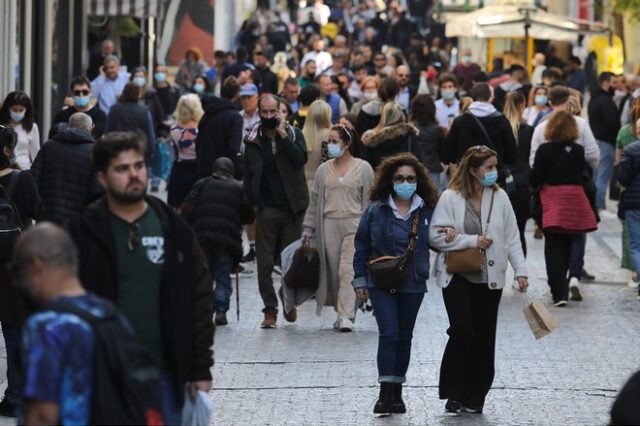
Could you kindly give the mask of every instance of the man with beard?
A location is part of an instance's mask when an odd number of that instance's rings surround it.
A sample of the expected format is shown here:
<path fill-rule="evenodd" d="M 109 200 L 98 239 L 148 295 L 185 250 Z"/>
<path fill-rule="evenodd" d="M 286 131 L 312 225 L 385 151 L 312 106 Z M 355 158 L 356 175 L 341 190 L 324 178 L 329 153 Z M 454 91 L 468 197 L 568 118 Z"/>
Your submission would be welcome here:
<path fill-rule="evenodd" d="M 212 347 L 214 330 L 212 281 L 193 231 L 171 208 L 157 198 L 146 196 L 148 176 L 144 158 L 146 142 L 142 135 L 130 132 L 114 132 L 105 135 L 93 148 L 93 160 L 99 181 L 106 191 L 106 196 L 88 208 L 84 214 L 73 219 L 69 225 L 70 232 L 79 249 L 80 257 L 79 277 L 88 291 L 112 301 L 130 322 L 140 342 L 148 348 L 161 372 L 161 387 L 165 424 L 179 424 L 184 397 L 185 384 L 193 393 L 197 390 L 209 391 L 211 385 Z"/>
<path fill-rule="evenodd" d="M 302 230 L 302 223 L 309 199 L 304 169 L 307 159 L 307 150 L 305 141 L 300 130 L 286 124 L 281 112 L 279 99 L 272 95 L 265 95 L 257 102 L 261 122 L 245 135 L 245 165 L 244 186 L 245 198 L 249 203 L 257 208 L 256 227 L 256 254 L 259 290 L 264 304 L 262 328 L 272 328 L 276 327 L 278 302 L 273 284 L 272 275 L 275 256 L 284 248 L 300 237 Z M 294 309 L 284 317 L 291 322 L 296 320 L 297 313 Z"/>

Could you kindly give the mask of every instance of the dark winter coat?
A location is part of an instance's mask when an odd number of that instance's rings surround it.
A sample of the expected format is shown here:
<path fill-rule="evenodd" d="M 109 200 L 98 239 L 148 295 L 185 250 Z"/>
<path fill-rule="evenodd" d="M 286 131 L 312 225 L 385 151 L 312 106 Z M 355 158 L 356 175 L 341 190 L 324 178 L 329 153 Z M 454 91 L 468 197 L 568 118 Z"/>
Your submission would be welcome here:
<path fill-rule="evenodd" d="M 427 126 L 421 126 L 417 125 L 419 132 L 417 138 L 423 157 L 425 167 L 430 171 L 428 172 L 437 173 L 442 172 L 442 166 L 441 164 L 443 155 L 445 134 L 442 128 L 435 122 Z"/>
<path fill-rule="evenodd" d="M 90 116 L 94 125 L 93 136 L 98 140 L 103 134 L 107 116 L 97 103 L 94 106 L 84 113 Z M 74 113 L 79 112 L 75 106 L 71 106 L 58 112 L 54 118 L 53 125 L 60 123 L 68 123 L 70 118 Z"/>
<path fill-rule="evenodd" d="M 135 102 L 119 102 L 110 108 L 105 127 L 105 132 L 120 131 L 125 131 L 140 132 L 144 134 L 147 140 L 147 149 L 145 158 L 149 165 L 154 154 L 155 142 L 155 129 L 150 111 L 145 105 L 141 105 Z"/>
<path fill-rule="evenodd" d="M 196 146 L 197 165 L 196 174 L 198 178 L 208 177 L 212 174 L 214 161 L 221 157 L 227 157 L 233 161 L 235 168 L 235 175 L 236 179 L 242 179 L 244 170 L 241 149 L 243 126 L 243 121 L 234 104 L 229 100 L 213 96 L 203 98 L 203 106 L 205 113 L 198 124 L 198 142 Z"/>
<path fill-rule="evenodd" d="M 618 181 L 625 189 L 619 208 L 623 211 L 630 210 L 640 210 L 640 142 L 636 141 L 625 147 L 622 153 L 621 161 L 619 166 Z"/>
<path fill-rule="evenodd" d="M 101 185 L 97 181 L 91 155 L 94 141 L 91 135 L 83 129 L 73 128 L 68 128 L 55 135 L 53 139 L 43 145 L 35 159 L 30 170 L 42 200 L 42 207 L 37 221 L 51 221 L 59 224 L 63 224 L 72 217 L 83 211 L 88 204 L 102 195 L 104 191 Z"/>
<path fill-rule="evenodd" d="M 372 167 L 374 171 L 384 158 L 395 154 L 408 152 L 412 153 L 423 163 L 423 158 L 421 148 L 416 136 L 420 133 L 417 128 L 409 123 L 399 123 L 377 130 L 371 130 L 364 133 L 362 139 L 362 159 L 366 160 Z"/>
<path fill-rule="evenodd" d="M 182 214 L 193 227 L 202 248 L 208 253 L 217 253 L 227 255 L 234 259 L 234 263 L 239 262 L 243 254 L 242 239 L 242 225 L 253 223 L 253 210 L 243 202 L 243 188 L 242 183 L 231 176 L 219 176 L 215 175 L 198 181 L 183 203 Z"/>
<path fill-rule="evenodd" d="M 175 391 L 181 404 L 184 397 L 184 387 L 187 382 L 210 380 L 213 361 L 212 347 L 215 328 L 212 321 L 214 311 L 211 278 L 195 235 L 188 225 L 166 204 L 154 197 L 147 197 L 146 201 L 157 214 L 163 227 L 165 262 L 162 276 L 160 301 L 161 305 L 164 352 L 168 370 L 176 385 Z M 78 248 L 80 262 L 79 277 L 87 290 L 116 303 L 118 299 L 118 275 L 117 254 L 106 199 L 103 198 L 88 208 L 85 213 L 72 219 L 69 224 L 69 231 Z"/>
<path fill-rule="evenodd" d="M 619 112 L 617 107 L 611 95 L 600 87 L 591 93 L 591 99 L 588 106 L 588 112 L 589 124 L 595 139 L 615 145 L 618 132 L 621 126 Z"/>

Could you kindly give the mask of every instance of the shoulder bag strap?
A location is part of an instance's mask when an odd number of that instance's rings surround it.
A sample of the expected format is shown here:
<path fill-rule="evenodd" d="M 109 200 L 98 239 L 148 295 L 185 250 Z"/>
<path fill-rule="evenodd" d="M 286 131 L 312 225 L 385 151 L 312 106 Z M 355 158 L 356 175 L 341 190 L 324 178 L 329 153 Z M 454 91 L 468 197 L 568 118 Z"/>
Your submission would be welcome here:
<path fill-rule="evenodd" d="M 419 207 L 413 218 L 411 231 L 409 235 L 409 241 L 407 249 L 407 253 L 413 250 L 414 242 L 417 235 L 417 226 L 419 222 Z"/>
<path fill-rule="evenodd" d="M 468 114 L 476 123 L 480 128 L 482 132 L 488 143 L 488 145 L 487 146 L 493 150 L 495 150 L 495 147 L 485 127 L 481 121 L 480 119 L 470 112 L 466 112 L 465 114 Z"/>
<path fill-rule="evenodd" d="M 487 234 L 491 218 L 493 208 L 494 204 L 495 193 L 496 191 L 492 189 L 492 193 L 491 198 L 490 207 L 487 219 L 486 230 L 485 228 L 484 236 L 488 235 Z"/>

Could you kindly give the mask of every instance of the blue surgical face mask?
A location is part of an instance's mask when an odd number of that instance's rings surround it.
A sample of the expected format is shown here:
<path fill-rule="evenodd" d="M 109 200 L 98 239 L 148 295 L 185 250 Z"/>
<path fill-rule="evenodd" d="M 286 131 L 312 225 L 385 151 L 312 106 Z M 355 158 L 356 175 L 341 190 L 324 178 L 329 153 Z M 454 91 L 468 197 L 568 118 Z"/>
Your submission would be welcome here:
<path fill-rule="evenodd" d="M 134 77 L 133 82 L 136 85 L 140 87 L 142 87 L 146 84 L 146 80 L 145 77 L 139 76 L 138 77 Z"/>
<path fill-rule="evenodd" d="M 162 72 L 159 72 L 155 73 L 154 77 L 157 82 L 165 82 L 167 77 L 166 73 Z"/>
<path fill-rule="evenodd" d="M 90 96 L 75 96 L 73 97 L 74 101 L 74 104 L 76 107 L 81 109 L 86 107 L 90 102 Z"/>
<path fill-rule="evenodd" d="M 548 102 L 548 97 L 545 95 L 536 95 L 535 98 L 535 103 L 538 105 L 546 105 Z"/>
<path fill-rule="evenodd" d="M 454 99 L 455 95 L 455 90 L 447 89 L 446 90 L 442 90 L 441 93 L 443 99 L 448 101 Z"/>
<path fill-rule="evenodd" d="M 394 191 L 399 198 L 403 200 L 407 200 L 411 198 L 415 192 L 417 188 L 417 183 L 412 183 L 404 182 L 402 183 L 394 183 Z"/>
<path fill-rule="evenodd" d="M 24 112 L 20 113 L 14 112 L 15 111 L 10 111 L 10 117 L 12 121 L 17 122 L 21 122 L 24 118 L 25 114 Z"/>
<path fill-rule="evenodd" d="M 479 179 L 480 184 L 484 187 L 487 187 L 492 185 L 495 184 L 498 178 L 498 174 L 497 170 L 492 170 L 494 171 L 485 172 L 484 177 L 484 178 Z"/>
<path fill-rule="evenodd" d="M 329 157 L 332 158 L 336 158 L 341 157 L 344 152 L 345 151 L 341 149 L 340 145 L 331 143 L 327 145 L 327 152 Z"/>
<path fill-rule="evenodd" d="M 193 90 L 197 93 L 199 94 L 204 92 L 205 88 L 204 84 L 198 83 L 197 83 L 193 85 Z"/>
<path fill-rule="evenodd" d="M 473 58 L 469 55 L 464 55 L 462 58 L 463 62 L 466 63 L 470 63 L 472 59 Z"/>

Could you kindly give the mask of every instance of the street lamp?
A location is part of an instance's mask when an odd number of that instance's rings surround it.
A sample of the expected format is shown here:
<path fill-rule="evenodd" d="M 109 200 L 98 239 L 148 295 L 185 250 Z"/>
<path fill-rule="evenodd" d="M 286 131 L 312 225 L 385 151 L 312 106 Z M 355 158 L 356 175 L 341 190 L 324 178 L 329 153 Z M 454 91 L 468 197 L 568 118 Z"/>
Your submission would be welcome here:
<path fill-rule="evenodd" d="M 530 5 L 522 5 L 524 6 L 518 7 L 518 11 L 520 14 L 524 14 L 524 66 L 528 71 L 529 65 L 529 54 L 528 50 L 529 46 L 529 30 L 531 27 L 531 14 L 535 14 L 537 11 L 537 7 Z"/>

